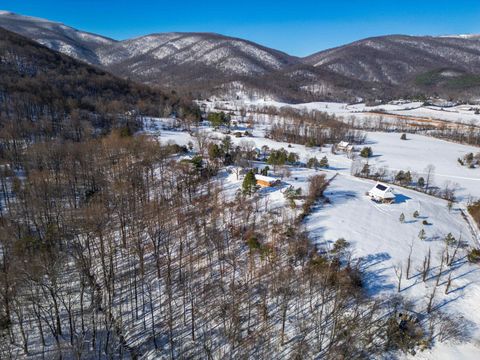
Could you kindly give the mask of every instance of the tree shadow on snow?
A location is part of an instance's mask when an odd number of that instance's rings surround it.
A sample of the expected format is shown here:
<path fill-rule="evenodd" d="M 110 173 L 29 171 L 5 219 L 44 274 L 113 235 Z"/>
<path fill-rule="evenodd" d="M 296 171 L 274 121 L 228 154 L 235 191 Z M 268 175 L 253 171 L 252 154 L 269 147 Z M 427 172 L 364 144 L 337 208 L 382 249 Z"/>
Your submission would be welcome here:
<path fill-rule="evenodd" d="M 362 280 L 364 287 L 368 292 L 372 296 L 376 295 L 384 291 L 388 291 L 394 289 L 395 285 L 388 282 L 389 276 L 384 274 L 387 270 L 387 272 L 391 270 L 390 266 L 372 270 L 367 270 L 392 258 L 387 252 L 380 252 L 382 253 L 370 254 L 360 259 L 360 268 L 364 275 Z"/>
<path fill-rule="evenodd" d="M 397 287 L 393 284 L 388 281 L 390 279 L 389 275 L 384 275 L 385 272 L 390 272 L 392 267 L 384 267 L 371 271 L 365 271 L 363 278 L 363 286 L 371 296 L 377 295 L 385 291 L 391 291 Z"/>
<path fill-rule="evenodd" d="M 390 260 L 392 258 L 391 257 L 388 253 L 384 252 L 380 252 L 382 253 L 370 254 L 368 255 L 360 258 L 360 267 L 363 272 L 365 270 L 384 261 Z"/>
<path fill-rule="evenodd" d="M 340 190 L 338 191 L 328 191 L 324 193 L 325 197 L 327 197 L 330 203 L 335 204 L 342 204 L 350 200 L 357 198 L 357 193 L 353 191 L 345 190 Z"/>
<path fill-rule="evenodd" d="M 348 168 L 344 167 L 340 167 L 330 166 L 327 168 L 328 170 L 337 171 L 348 170 Z"/>

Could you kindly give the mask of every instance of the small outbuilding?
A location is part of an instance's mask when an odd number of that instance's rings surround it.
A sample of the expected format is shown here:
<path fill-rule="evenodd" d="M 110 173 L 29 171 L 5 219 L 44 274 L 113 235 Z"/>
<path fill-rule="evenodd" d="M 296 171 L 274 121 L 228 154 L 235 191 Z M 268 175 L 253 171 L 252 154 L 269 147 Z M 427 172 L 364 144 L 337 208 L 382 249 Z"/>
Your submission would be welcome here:
<path fill-rule="evenodd" d="M 272 187 L 279 184 L 280 182 L 280 180 L 276 178 L 271 177 L 257 174 L 255 174 L 256 183 L 258 186 L 265 187 Z"/>
<path fill-rule="evenodd" d="M 353 144 L 352 146 L 349 142 L 343 141 L 341 141 L 335 146 L 336 150 L 341 151 L 348 152 L 352 152 L 354 149 Z"/>
<path fill-rule="evenodd" d="M 390 203 L 388 204 L 394 203 L 395 199 L 395 195 L 392 187 L 388 185 L 378 182 L 367 194 L 371 199 L 377 202 L 386 203 Z"/>

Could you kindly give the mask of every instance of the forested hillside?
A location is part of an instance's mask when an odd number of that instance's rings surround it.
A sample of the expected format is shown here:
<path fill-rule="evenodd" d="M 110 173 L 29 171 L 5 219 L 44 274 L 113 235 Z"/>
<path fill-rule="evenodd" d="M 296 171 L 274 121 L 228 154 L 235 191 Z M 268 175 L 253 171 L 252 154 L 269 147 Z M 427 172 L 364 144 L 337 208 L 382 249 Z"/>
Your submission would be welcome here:
<path fill-rule="evenodd" d="M 0 125 L 3 137 L 20 137 L 25 140 L 36 141 L 57 136 L 67 139 L 79 140 L 88 132 L 108 132 L 111 128 L 125 126 L 138 127 L 136 116 L 141 115 L 168 116 L 174 112 L 183 117 L 198 119 L 198 109 L 188 101 L 183 100 L 172 94 L 166 94 L 161 91 L 120 79 L 103 71 L 56 52 L 23 37 L 0 28 Z"/>

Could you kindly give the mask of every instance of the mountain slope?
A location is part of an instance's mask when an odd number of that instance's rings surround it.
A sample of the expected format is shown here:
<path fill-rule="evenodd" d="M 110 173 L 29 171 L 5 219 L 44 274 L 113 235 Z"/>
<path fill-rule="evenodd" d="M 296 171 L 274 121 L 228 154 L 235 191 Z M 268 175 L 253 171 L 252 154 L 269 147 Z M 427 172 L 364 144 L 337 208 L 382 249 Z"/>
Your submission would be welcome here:
<path fill-rule="evenodd" d="M 182 81 L 194 86 L 213 81 L 216 85 L 226 80 L 232 81 L 240 77 L 261 75 L 301 62 L 298 58 L 286 54 L 248 41 L 211 33 L 173 33 L 153 34 L 123 41 L 117 41 L 77 30 L 64 25 L 46 20 L 18 15 L 7 12 L 0 12 L 0 26 L 30 38 L 53 49 L 94 65 L 100 66 L 120 76 L 134 79 L 147 83 L 151 83 L 171 87 L 178 87 Z"/>
<path fill-rule="evenodd" d="M 52 49 L 73 57 L 79 60 L 87 62 L 91 64 L 100 65 L 97 52 L 100 48 L 113 45 L 116 41 L 109 38 L 77 30 L 60 23 L 33 17 L 18 15 L 10 12 L 0 11 L 0 26 L 10 31 L 20 34 Z"/>
<path fill-rule="evenodd" d="M 480 72 L 480 42 L 476 38 L 454 37 L 418 37 L 397 35 L 364 39 L 347 45 L 317 53 L 305 58 L 304 62 L 313 66 L 331 70 L 342 75 L 361 80 L 399 85 L 419 74 L 429 71 L 441 69 L 448 69 L 473 73 Z"/>
<path fill-rule="evenodd" d="M 194 116 L 197 108 L 189 102 L 144 85 L 118 78 L 104 71 L 54 51 L 29 39 L 4 29 L 0 28 L 0 115 L 1 113 L 0 129 L 10 122 L 14 126 L 25 127 L 27 136 L 32 133 L 47 134 L 55 135 L 68 130 L 74 121 L 88 123 L 95 129 L 106 130 L 128 120 L 124 113 L 137 113 L 154 116 L 164 116 L 179 110 L 186 116 L 190 114 Z"/>
<path fill-rule="evenodd" d="M 264 74 L 298 63 L 298 59 L 281 52 L 274 50 L 243 40 L 210 33 L 165 33 L 161 34 L 154 34 L 117 43 L 99 52 L 103 65 L 113 69 L 116 73 L 123 74 L 127 73 L 145 82 L 165 82 L 169 85 L 174 85 L 179 81 L 188 81 L 201 82 L 214 78 L 218 80 L 239 76 L 248 76 Z"/>
<path fill-rule="evenodd" d="M 122 41 L 117 41 L 77 30 L 51 21 L 0 12 L 0 26 L 21 34 L 54 49 L 102 68 L 118 76 L 204 98 L 212 95 L 241 96 L 247 94 L 254 96 L 272 96 L 278 99 L 291 101 L 336 100 L 351 101 L 359 98 L 376 99 L 388 99 L 399 96 L 412 97 L 442 96 L 456 99 L 469 100 L 480 97 L 480 35 L 455 35 L 438 37 L 394 35 L 369 38 L 329 50 L 322 51 L 302 59 L 244 40 L 211 33 L 169 33 L 153 34 Z"/>

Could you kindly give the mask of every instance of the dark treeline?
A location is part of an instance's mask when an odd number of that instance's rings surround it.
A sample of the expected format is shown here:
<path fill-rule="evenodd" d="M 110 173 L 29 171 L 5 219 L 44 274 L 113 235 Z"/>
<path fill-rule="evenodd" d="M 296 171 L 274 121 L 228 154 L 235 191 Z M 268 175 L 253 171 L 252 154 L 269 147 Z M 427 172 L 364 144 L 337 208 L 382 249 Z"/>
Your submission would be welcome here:
<path fill-rule="evenodd" d="M 260 112 L 278 119 L 270 126 L 267 136 L 277 141 L 287 142 L 300 144 L 308 146 L 322 146 L 327 143 L 331 144 L 341 141 L 346 141 L 357 144 L 364 143 L 366 136 L 362 131 L 354 130 L 350 125 L 336 119 L 336 117 L 320 111 L 301 111 L 290 108 L 285 108 L 279 109 L 272 107 L 265 107 Z"/>

